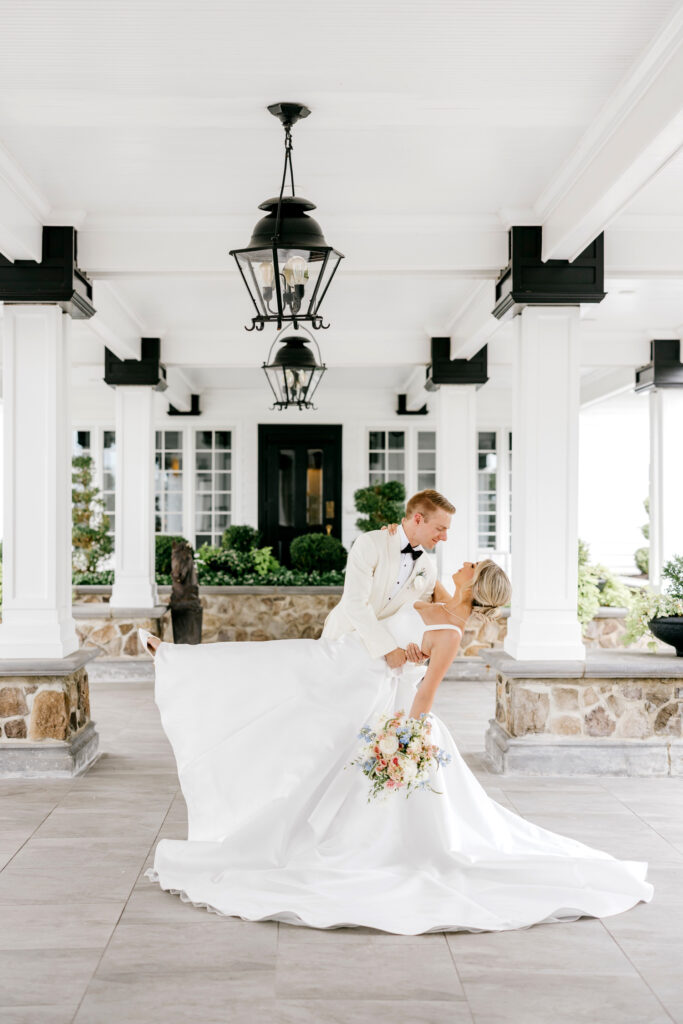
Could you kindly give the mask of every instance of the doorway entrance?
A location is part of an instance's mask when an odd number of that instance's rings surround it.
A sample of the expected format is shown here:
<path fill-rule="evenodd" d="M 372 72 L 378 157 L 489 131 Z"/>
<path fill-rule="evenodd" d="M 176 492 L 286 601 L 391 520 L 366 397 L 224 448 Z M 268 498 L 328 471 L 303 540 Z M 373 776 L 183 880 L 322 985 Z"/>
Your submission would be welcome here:
<path fill-rule="evenodd" d="M 341 540 L 341 460 L 342 426 L 259 425 L 259 528 L 263 536 L 262 544 L 272 546 L 274 555 L 283 565 L 290 565 L 289 546 L 293 537 L 310 532 L 327 532 Z"/>

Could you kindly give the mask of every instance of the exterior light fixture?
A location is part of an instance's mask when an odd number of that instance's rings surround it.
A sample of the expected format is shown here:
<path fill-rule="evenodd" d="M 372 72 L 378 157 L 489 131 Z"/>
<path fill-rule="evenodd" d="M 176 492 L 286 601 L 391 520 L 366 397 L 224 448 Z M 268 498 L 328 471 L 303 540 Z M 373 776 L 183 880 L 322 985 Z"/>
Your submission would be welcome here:
<path fill-rule="evenodd" d="M 313 335 L 309 335 L 317 352 L 317 358 L 309 346 L 309 339 L 298 334 L 292 334 L 281 340 L 282 332 L 277 335 L 270 348 L 267 360 L 262 365 L 275 399 L 273 408 L 284 409 L 295 406 L 301 409 L 315 409 L 312 400 L 326 367 L 322 362 L 319 347 Z M 273 352 L 278 342 L 282 346 L 273 357 Z"/>
<path fill-rule="evenodd" d="M 306 214 L 316 206 L 306 199 L 296 196 L 293 176 L 291 129 L 298 120 L 309 116 L 310 110 L 301 104 L 278 103 L 268 107 L 269 112 L 280 119 L 285 131 L 285 155 L 280 197 L 266 200 L 258 207 L 266 213 L 255 226 L 247 248 L 231 250 L 256 312 L 249 330 L 263 330 L 265 323 L 276 323 L 278 330 L 289 323 L 296 329 L 303 323 L 315 329 L 326 327 L 320 314 L 320 307 L 343 255 L 327 243 L 318 223 Z M 292 195 L 284 196 L 288 169 Z"/>

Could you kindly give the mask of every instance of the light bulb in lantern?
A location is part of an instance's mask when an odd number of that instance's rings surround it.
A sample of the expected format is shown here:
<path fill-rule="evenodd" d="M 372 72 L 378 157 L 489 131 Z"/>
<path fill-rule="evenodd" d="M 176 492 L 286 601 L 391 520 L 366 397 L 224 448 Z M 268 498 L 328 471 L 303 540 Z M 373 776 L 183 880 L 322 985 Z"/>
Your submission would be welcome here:
<path fill-rule="evenodd" d="M 272 261 L 263 261 L 258 266 L 258 273 L 261 286 L 264 291 L 268 290 L 271 295 L 274 282 L 274 267 Z"/>
<path fill-rule="evenodd" d="M 305 388 L 305 375 L 303 371 L 296 369 L 286 369 L 285 374 L 286 383 L 290 394 L 292 402 L 300 402 L 303 398 L 303 392 Z"/>
<path fill-rule="evenodd" d="M 287 283 L 290 287 L 295 286 L 304 286 L 307 270 L 307 261 L 302 257 L 297 256 L 289 258 L 282 269 Z"/>

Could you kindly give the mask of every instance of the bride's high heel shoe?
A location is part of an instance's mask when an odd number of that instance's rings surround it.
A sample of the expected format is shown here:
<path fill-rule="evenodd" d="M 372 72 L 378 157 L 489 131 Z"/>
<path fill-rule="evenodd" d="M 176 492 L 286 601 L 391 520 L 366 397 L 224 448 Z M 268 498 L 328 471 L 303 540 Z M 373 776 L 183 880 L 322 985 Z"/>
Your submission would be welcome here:
<path fill-rule="evenodd" d="M 140 628 L 137 630 L 139 639 L 144 651 L 154 657 L 157 650 L 148 646 L 148 640 L 154 636 L 151 632 L 145 629 Z"/>

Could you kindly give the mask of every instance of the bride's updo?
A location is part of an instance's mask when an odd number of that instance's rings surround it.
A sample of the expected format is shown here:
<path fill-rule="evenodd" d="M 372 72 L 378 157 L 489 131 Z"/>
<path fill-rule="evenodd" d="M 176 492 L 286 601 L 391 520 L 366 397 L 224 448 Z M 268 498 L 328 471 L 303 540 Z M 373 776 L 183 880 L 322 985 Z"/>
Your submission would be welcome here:
<path fill-rule="evenodd" d="M 469 586 L 472 593 L 472 611 L 468 624 L 469 628 L 475 628 L 479 625 L 492 620 L 498 616 L 500 608 L 510 603 L 511 594 L 511 584 L 508 577 L 501 567 L 490 558 L 477 563 L 472 580 Z"/>

